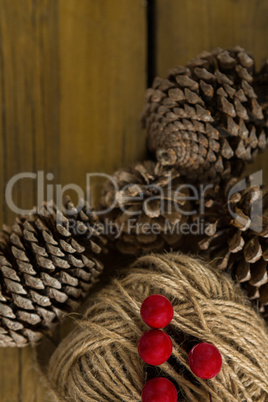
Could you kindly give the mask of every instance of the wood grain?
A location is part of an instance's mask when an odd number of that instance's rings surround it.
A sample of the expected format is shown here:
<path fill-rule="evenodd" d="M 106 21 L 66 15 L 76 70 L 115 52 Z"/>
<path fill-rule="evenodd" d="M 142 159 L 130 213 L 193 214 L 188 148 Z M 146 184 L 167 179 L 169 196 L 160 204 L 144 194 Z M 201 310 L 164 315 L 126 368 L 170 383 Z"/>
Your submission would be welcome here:
<path fill-rule="evenodd" d="M 111 172 L 123 164 L 143 158 L 145 150 L 144 135 L 140 127 L 140 113 L 142 109 L 146 82 L 146 7 L 141 0 L 128 1 L 122 0 L 23 0 L 0 0 L 0 97 L 1 109 L 0 142 L 0 221 L 11 224 L 15 215 L 7 206 L 4 195 L 5 187 L 9 179 L 18 173 L 43 171 L 54 175 L 53 181 L 45 179 L 45 184 L 62 185 L 74 183 L 84 188 L 86 183 L 86 172 Z M 0 402 L 40 402 L 47 399 L 39 383 L 39 377 L 34 368 L 32 350 L 28 348 L 22 350 L 0 350 Z M 21 208 L 30 209 L 37 201 L 36 180 L 23 179 L 14 186 L 14 202 Z"/>
<path fill-rule="evenodd" d="M 16 174 L 23 172 L 32 172 L 54 168 L 58 175 L 59 169 L 59 164 L 55 163 L 58 155 L 58 148 L 53 140 L 59 136 L 59 97 L 58 78 L 56 73 L 59 69 L 56 37 L 57 21 L 57 2 L 51 1 L 24 1 L 23 7 L 21 1 L 14 1 L 2 0 L 0 4 L 0 75 L 1 123 L 0 127 L 1 149 L 0 153 L 1 167 L 1 182 L 0 221 L 11 224 L 15 215 L 8 207 L 4 198 L 4 190 L 8 180 Z M 37 391 L 38 377 L 33 370 L 29 374 L 29 366 L 31 366 L 30 351 L 0 349 L 0 400 L 4 402 L 23 401 L 42 401 L 34 398 Z M 22 208 L 30 209 L 36 202 L 36 186 L 34 181 L 30 179 L 20 180 L 15 186 L 13 199 L 16 205 Z"/>
<path fill-rule="evenodd" d="M 156 72 L 161 76 L 165 75 L 168 69 L 178 64 L 184 64 L 203 50 L 211 50 L 217 47 L 230 47 L 239 45 L 245 48 L 254 55 L 258 67 L 268 56 L 266 39 L 268 35 L 268 2 L 265 0 L 205 0 L 201 1 L 197 0 L 155 0 L 155 24 Z"/>
<path fill-rule="evenodd" d="M 86 173 L 93 172 L 101 172 L 110 173 L 122 166 L 144 157 L 145 145 L 144 136 L 141 130 L 140 119 L 144 96 L 144 90 L 146 83 L 146 31 L 145 8 L 140 1 L 131 1 L 120 0 L 114 1 L 60 0 L 59 26 L 60 32 L 60 63 L 61 67 L 60 82 L 61 93 L 60 116 L 61 125 L 60 150 L 60 164 L 62 171 L 62 180 L 63 184 L 74 182 L 85 188 Z"/>
<path fill-rule="evenodd" d="M 179 0 L 155 0 L 154 28 L 155 32 L 154 46 L 155 52 L 155 64 L 154 69 L 157 76 L 164 77 L 169 69 L 177 65 L 183 65 L 195 57 L 204 50 L 211 50 L 217 47 L 227 48 L 239 45 L 243 47 L 254 56 L 258 70 L 268 56 L 267 40 L 268 34 L 268 0 Z M 260 155 L 254 164 L 248 166 L 247 173 L 262 169 L 265 183 L 268 183 L 268 149 Z"/>
<path fill-rule="evenodd" d="M 36 172 L 40 170 L 50 171 L 52 168 L 58 180 L 60 167 L 57 161 L 59 153 L 59 83 L 58 77 L 59 71 L 57 35 L 57 2 L 49 0 L 43 0 L 38 2 L 27 0 L 23 5 L 18 1 L 1 0 L 0 5 L 1 9 L 0 20 L 1 49 L 0 53 L 1 61 L 1 99 L 2 103 L 1 130 L 2 151 L 1 160 L 3 167 L 1 171 L 4 186 L 7 181 L 16 174 L 23 172 Z M 14 186 L 14 202 L 21 208 L 30 209 L 36 201 L 36 181 L 31 179 L 22 179 Z M 4 191 L 1 191 L 1 203 L 6 223 L 11 223 L 15 214 L 10 211 L 4 201 Z"/>

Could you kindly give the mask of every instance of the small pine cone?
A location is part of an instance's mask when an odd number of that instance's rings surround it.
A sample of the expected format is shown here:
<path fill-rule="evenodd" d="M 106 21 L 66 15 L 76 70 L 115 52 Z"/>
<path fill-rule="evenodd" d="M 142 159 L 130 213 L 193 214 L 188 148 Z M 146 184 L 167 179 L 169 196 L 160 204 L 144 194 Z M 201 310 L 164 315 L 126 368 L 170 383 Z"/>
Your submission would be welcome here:
<path fill-rule="evenodd" d="M 93 211 L 89 209 L 86 203 L 76 210 L 70 200 L 66 198 L 64 214 L 54 204 L 44 204 L 41 210 L 34 209 L 30 215 L 18 218 L 12 227 L 3 226 L 3 230 L 0 234 L 0 346 L 14 346 L 23 347 L 30 343 L 35 344 L 39 341 L 44 333 L 49 333 L 57 322 L 67 313 L 77 309 L 82 299 L 97 280 L 103 268 L 98 259 L 105 242 L 93 226 L 99 221 Z"/>
<path fill-rule="evenodd" d="M 185 67 L 178 66 L 170 71 L 167 79 L 156 78 L 152 88 L 148 89 L 146 95 L 146 105 L 143 115 L 143 124 L 147 131 L 148 146 L 150 151 L 156 154 L 158 161 L 164 165 L 176 166 L 182 175 L 187 175 L 188 179 L 201 182 L 224 179 L 240 175 L 246 162 L 252 161 L 258 152 L 266 147 L 268 132 L 268 124 L 258 100 L 253 86 L 254 68 L 254 61 L 240 46 L 230 50 L 215 49 L 212 53 L 204 52 Z"/>
<path fill-rule="evenodd" d="M 108 229 L 112 227 L 116 233 L 111 236 L 111 240 L 114 240 L 117 248 L 124 254 L 139 254 L 145 252 L 162 250 L 168 245 L 174 247 L 178 245 L 181 238 L 180 231 L 180 225 L 187 222 L 189 205 L 187 200 L 188 190 L 183 188 L 183 184 L 179 177 L 178 172 L 163 167 L 151 161 L 146 161 L 142 163 L 137 163 L 132 166 L 125 169 L 118 170 L 113 177 L 113 181 L 106 182 L 102 190 L 101 203 L 101 208 L 106 211 L 103 216 L 103 220 Z"/>
<path fill-rule="evenodd" d="M 230 271 L 235 279 L 241 283 L 247 292 L 250 299 L 254 300 L 261 312 L 268 318 L 268 188 L 261 185 L 255 184 L 251 176 L 238 183 L 238 179 L 231 179 L 223 191 L 219 186 L 214 191 L 211 189 L 205 194 L 205 213 L 194 218 L 203 218 L 206 223 L 205 235 L 199 243 L 200 253 L 206 255 L 218 268 Z"/>

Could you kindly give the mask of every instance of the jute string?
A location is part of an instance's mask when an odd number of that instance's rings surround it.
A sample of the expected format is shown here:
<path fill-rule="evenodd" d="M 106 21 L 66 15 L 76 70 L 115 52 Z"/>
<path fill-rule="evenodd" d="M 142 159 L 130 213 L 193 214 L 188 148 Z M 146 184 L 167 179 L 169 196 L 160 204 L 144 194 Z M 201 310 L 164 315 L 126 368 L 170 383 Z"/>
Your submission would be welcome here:
<path fill-rule="evenodd" d="M 77 402 L 96 401 L 102 402 L 117 401 L 132 402 L 141 400 L 141 391 L 150 370 L 141 360 L 137 352 L 137 345 L 140 335 L 149 328 L 140 319 L 140 308 L 143 301 L 147 296 L 156 293 L 164 294 L 174 305 L 174 318 L 167 330 L 173 341 L 173 351 L 172 358 L 155 371 L 153 375 L 165 375 L 174 380 L 178 387 L 178 400 L 195 402 L 206 401 L 224 401 L 228 402 L 249 401 L 268 402 L 268 334 L 266 324 L 251 307 L 238 286 L 227 276 L 190 257 L 174 253 L 162 255 L 151 255 L 140 258 L 128 269 L 124 271 L 108 286 L 88 300 L 84 316 L 78 323 L 75 328 L 62 342 L 51 357 L 47 373 L 51 391 L 57 401 L 73 401 Z M 188 364 L 188 352 L 193 345 L 201 341 L 211 342 L 217 346 L 223 356 L 223 366 L 221 372 L 212 380 L 203 380 L 195 377 L 190 371 Z"/>

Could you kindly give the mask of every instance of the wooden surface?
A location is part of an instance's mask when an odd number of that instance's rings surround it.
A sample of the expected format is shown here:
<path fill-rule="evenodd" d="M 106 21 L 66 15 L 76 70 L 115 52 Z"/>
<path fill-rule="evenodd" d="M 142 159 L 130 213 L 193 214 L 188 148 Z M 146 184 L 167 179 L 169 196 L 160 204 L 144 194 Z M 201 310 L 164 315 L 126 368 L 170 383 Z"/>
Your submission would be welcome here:
<path fill-rule="evenodd" d="M 240 44 L 252 52 L 259 66 L 268 55 L 267 45 L 268 29 L 268 0 L 156 0 L 148 2 L 151 15 L 147 18 L 146 0 L 0 0 L 0 91 L 1 113 L 0 136 L 0 222 L 11 223 L 15 215 L 7 208 L 4 198 L 5 185 L 14 174 L 24 171 L 35 172 L 39 170 L 54 174 L 53 184 L 76 183 L 84 188 L 86 173 L 96 171 L 111 172 L 120 166 L 144 157 L 145 151 L 144 134 L 141 130 L 139 120 L 143 104 L 147 75 L 152 76 L 153 72 L 163 77 L 169 68 L 177 64 L 183 64 L 204 49 L 209 50 L 217 46 L 226 47 Z M 33 361 L 32 348 L 21 350 L 0 349 L 0 402 L 42 402 L 48 400 L 40 383 Z M 14 194 L 14 201 L 23 208 L 31 208 L 36 202 L 36 185 L 31 179 L 18 182 Z M 267 152 L 255 165 L 267 172 Z M 149 47 L 147 41 L 147 26 L 149 22 Z"/>

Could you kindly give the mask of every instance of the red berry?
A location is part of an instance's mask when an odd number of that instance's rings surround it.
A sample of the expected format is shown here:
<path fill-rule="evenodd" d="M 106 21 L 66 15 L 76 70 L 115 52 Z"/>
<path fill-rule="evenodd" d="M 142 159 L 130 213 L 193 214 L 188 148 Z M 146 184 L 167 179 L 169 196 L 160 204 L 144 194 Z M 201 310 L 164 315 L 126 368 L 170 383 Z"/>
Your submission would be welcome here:
<path fill-rule="evenodd" d="M 141 337 L 138 344 L 138 352 L 140 356 L 147 364 L 154 365 L 160 365 L 167 361 L 171 355 L 172 351 L 172 342 L 169 336 L 164 332 L 160 330 L 153 329 L 144 333 Z"/>
<path fill-rule="evenodd" d="M 167 379 L 163 377 L 158 377 L 150 380 L 146 383 L 142 391 L 142 402 L 177 402 L 177 391 L 173 383 Z"/>
<path fill-rule="evenodd" d="M 222 358 L 220 353 L 218 349 L 213 344 L 205 343 L 199 343 L 192 348 L 190 352 L 188 357 L 189 363 L 190 368 L 195 375 L 203 379 L 210 379 L 216 376 L 220 372 L 222 365 Z"/>
<path fill-rule="evenodd" d="M 173 307 L 170 301 L 165 297 L 161 295 L 157 294 L 153 294 L 145 299 L 141 307 L 140 313 L 143 320 L 150 327 L 159 329 L 169 325 L 172 319 L 174 314 Z"/>

